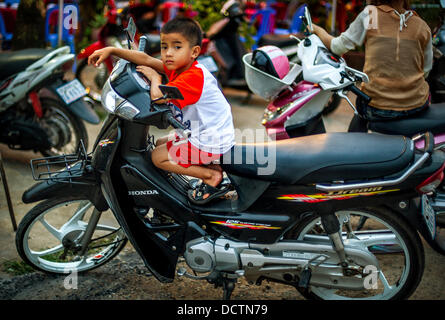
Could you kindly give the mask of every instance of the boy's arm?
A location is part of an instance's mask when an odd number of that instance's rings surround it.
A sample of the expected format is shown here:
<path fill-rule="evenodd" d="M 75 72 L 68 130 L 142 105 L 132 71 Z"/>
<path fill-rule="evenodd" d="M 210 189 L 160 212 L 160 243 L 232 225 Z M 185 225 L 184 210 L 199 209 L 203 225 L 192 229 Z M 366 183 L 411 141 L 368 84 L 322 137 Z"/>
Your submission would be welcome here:
<path fill-rule="evenodd" d="M 108 47 L 98 50 L 97 50 L 90 55 L 88 59 L 88 63 L 93 65 L 98 66 L 111 55 L 114 55 L 120 58 L 131 62 L 137 65 L 141 65 L 148 66 L 154 69 L 158 72 L 164 73 L 163 65 L 162 61 L 156 58 L 150 56 L 144 52 L 135 50 L 131 50 L 119 48 L 111 47 Z"/>

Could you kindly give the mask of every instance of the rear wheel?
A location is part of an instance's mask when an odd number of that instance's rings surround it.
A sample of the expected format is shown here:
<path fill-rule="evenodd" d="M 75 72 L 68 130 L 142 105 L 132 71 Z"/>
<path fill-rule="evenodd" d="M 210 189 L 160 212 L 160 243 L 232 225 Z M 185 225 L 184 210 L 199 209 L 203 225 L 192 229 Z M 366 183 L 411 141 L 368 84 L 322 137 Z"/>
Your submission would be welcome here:
<path fill-rule="evenodd" d="M 424 268 L 424 253 L 421 241 L 416 231 L 409 226 L 407 222 L 388 210 L 381 208 L 361 208 L 335 212 L 342 227 L 342 234 L 345 245 L 357 246 L 374 254 L 379 264 L 375 279 L 376 288 L 357 291 L 310 286 L 308 290 L 298 289 L 303 296 L 310 299 L 332 300 L 349 299 L 375 299 L 379 300 L 406 299 L 414 292 L 420 282 Z M 293 239 L 310 241 L 318 238 L 327 240 L 327 235 L 322 226 L 319 218 L 314 215 L 305 218 L 291 233 Z M 366 224 L 361 225 L 364 219 Z"/>
<path fill-rule="evenodd" d="M 112 259 L 123 249 L 127 242 L 126 237 L 110 210 L 102 213 L 85 254 L 81 255 L 81 243 L 94 208 L 91 202 L 83 197 L 68 196 L 63 198 L 45 200 L 37 205 L 27 213 L 19 225 L 16 235 L 16 244 L 19 255 L 26 263 L 39 270 L 49 273 L 61 274 L 71 271 L 84 272 L 99 267 Z"/>
<path fill-rule="evenodd" d="M 51 147 L 48 149 L 40 149 L 39 151 L 45 156 L 55 156 L 65 154 L 72 154 L 76 152 L 81 139 L 86 149 L 88 148 L 88 135 L 84 124 L 82 120 L 73 114 L 58 100 L 47 98 L 42 98 L 41 102 L 43 117 L 37 119 L 40 126 L 46 133 L 50 142 Z"/>

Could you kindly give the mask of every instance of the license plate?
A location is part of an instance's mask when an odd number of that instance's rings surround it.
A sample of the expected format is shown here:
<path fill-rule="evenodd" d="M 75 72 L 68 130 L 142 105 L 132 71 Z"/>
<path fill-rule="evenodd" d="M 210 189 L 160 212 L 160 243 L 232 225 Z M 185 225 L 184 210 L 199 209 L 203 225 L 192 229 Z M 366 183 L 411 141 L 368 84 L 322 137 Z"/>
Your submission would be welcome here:
<path fill-rule="evenodd" d="M 215 62 L 213 58 L 209 56 L 202 56 L 198 58 L 198 62 L 202 64 L 211 72 L 216 72 L 218 71 L 218 67 Z"/>
<path fill-rule="evenodd" d="M 427 196 L 426 195 L 422 195 L 422 214 L 425 222 L 429 230 L 433 240 L 435 239 L 436 233 L 436 216 L 435 212 L 430 204 Z"/>
<path fill-rule="evenodd" d="M 77 80 L 79 79 L 75 79 L 57 88 L 56 90 L 59 95 L 66 104 L 69 104 L 78 99 L 86 95 L 87 93 L 84 86 Z"/>

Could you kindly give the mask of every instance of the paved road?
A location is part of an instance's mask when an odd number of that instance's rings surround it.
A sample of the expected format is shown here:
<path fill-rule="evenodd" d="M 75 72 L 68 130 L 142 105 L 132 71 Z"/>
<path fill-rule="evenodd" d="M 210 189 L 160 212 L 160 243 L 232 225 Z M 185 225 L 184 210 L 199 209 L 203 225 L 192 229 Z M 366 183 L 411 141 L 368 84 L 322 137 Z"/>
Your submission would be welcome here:
<path fill-rule="evenodd" d="M 34 158 L 42 156 L 31 152 L 13 151 L 8 149 L 5 145 L 0 145 L 0 151 L 3 155 L 5 167 L 13 204 L 18 223 L 33 205 L 26 205 L 21 202 L 21 196 L 24 190 L 25 190 L 34 183 L 29 166 L 29 161 Z M 425 245 L 426 259 L 426 265 L 425 274 L 420 285 L 412 298 L 417 299 L 445 299 L 445 279 L 443 275 L 445 271 L 445 257 L 441 256 Z M 226 90 L 226 94 L 233 109 L 235 127 L 239 129 L 257 129 L 261 132 L 264 132 L 260 122 L 261 117 L 266 101 L 254 95 L 248 105 L 242 105 L 241 102 L 245 96 L 245 92 L 230 90 Z M 0 186 L 0 264 L 8 260 L 19 259 L 15 248 L 14 231 L 13 233 L 6 204 L 4 190 Z M 341 132 L 345 131 L 352 116 L 352 111 L 345 102 L 342 102 L 340 108 L 334 113 L 325 119 L 325 124 L 328 131 L 332 132 L 336 131 Z M 89 125 L 88 128 L 91 144 L 92 144 L 101 126 L 95 126 Z M 157 137 L 163 133 L 158 130 L 152 130 Z M 4 273 L 0 272 L 0 276 L 7 277 Z"/>

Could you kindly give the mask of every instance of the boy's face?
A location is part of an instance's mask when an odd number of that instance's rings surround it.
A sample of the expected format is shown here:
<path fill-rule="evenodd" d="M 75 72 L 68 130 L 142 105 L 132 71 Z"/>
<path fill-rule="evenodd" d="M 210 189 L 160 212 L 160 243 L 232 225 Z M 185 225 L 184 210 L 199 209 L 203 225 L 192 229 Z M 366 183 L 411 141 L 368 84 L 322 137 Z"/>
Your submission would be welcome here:
<path fill-rule="evenodd" d="M 171 33 L 165 34 L 161 33 L 161 59 L 168 70 L 176 70 L 177 73 L 180 73 L 190 67 L 198 56 L 200 51 L 200 46 L 191 46 L 189 41 L 180 33 Z"/>

